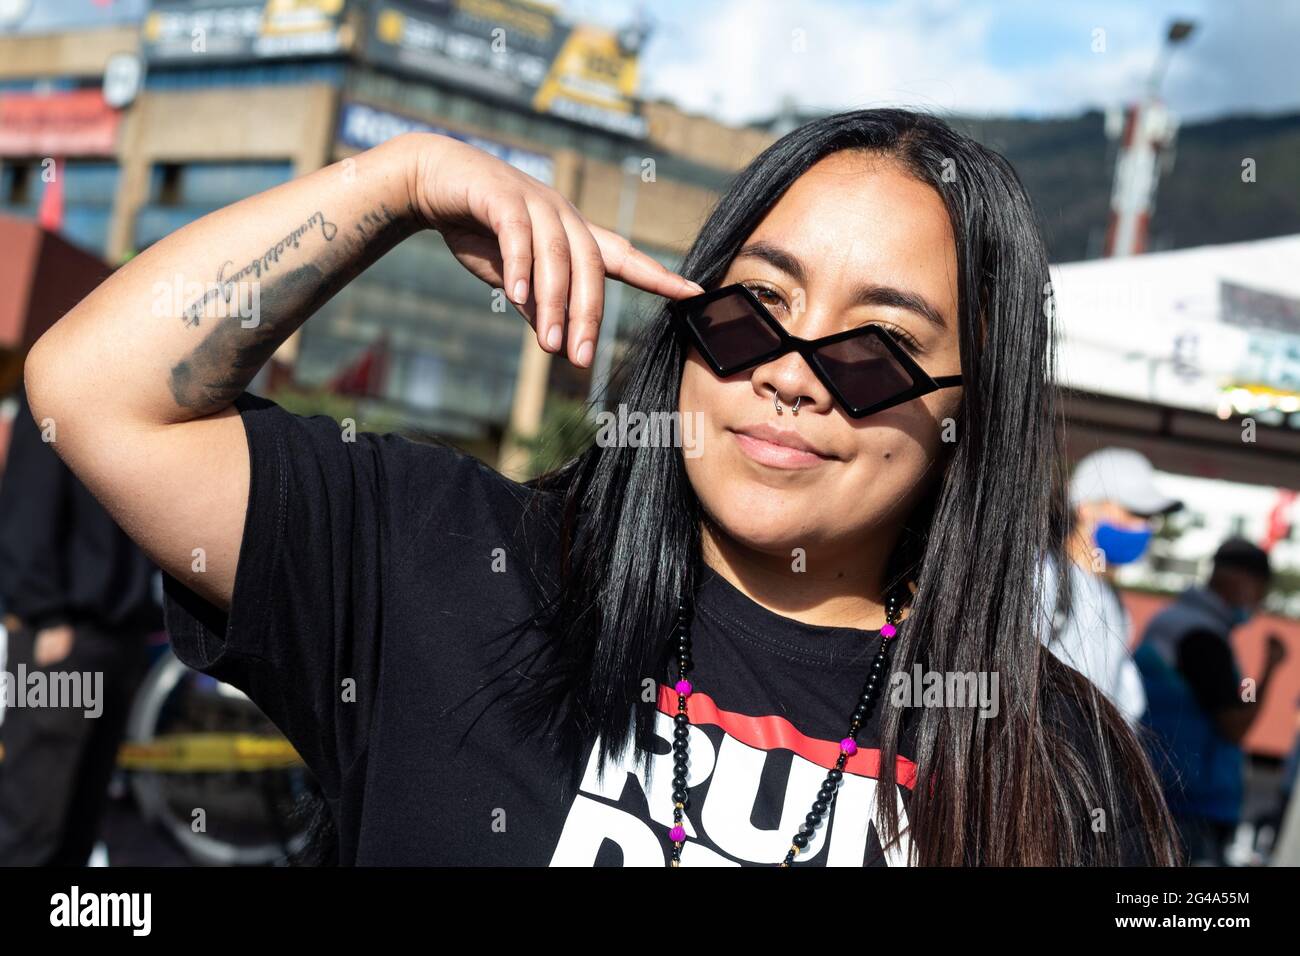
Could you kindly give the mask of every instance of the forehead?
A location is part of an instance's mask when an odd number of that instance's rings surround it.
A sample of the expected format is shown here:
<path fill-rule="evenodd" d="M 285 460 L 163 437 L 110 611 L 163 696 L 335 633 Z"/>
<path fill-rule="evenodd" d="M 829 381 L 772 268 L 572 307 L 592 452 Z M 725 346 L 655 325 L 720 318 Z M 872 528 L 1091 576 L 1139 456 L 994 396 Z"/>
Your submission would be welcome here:
<path fill-rule="evenodd" d="M 847 150 L 823 158 L 797 179 L 772 208 L 749 237 L 749 241 L 764 240 L 779 245 L 802 260 L 810 286 L 854 285 L 863 280 L 905 284 L 938 300 L 945 313 L 951 314 L 956 298 L 956 258 L 954 238 L 947 210 L 937 192 L 887 157 Z"/>

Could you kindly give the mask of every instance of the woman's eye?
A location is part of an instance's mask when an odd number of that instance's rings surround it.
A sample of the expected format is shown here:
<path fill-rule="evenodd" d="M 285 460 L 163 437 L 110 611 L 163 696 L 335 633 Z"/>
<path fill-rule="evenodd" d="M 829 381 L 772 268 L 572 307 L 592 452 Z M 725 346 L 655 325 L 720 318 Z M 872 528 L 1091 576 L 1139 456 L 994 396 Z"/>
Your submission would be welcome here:
<path fill-rule="evenodd" d="M 900 328 L 894 326 L 884 325 L 883 328 L 887 329 L 894 338 L 910 352 L 919 352 L 923 350 L 912 336 Z"/>
<path fill-rule="evenodd" d="M 764 305 L 771 307 L 784 307 L 780 294 L 777 291 L 767 287 L 745 283 L 745 287 L 751 291 Z"/>

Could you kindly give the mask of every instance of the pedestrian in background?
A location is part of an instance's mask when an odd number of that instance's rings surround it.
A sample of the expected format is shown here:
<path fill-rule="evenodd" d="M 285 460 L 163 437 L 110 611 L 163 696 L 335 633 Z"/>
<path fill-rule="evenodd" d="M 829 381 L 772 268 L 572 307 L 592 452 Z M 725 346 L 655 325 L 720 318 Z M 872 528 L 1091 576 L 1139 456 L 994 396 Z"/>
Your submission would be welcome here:
<path fill-rule="evenodd" d="M 0 489 L 0 591 L 8 636 L 7 670 L 103 674 L 101 707 L 93 718 L 78 706 L 8 707 L 0 731 L 4 756 L 0 768 L 0 865 L 85 865 L 94 847 L 131 702 L 145 670 L 148 635 L 162 628 L 161 608 L 156 596 L 155 568 L 44 440 L 20 386 L 10 445 Z"/>
<path fill-rule="evenodd" d="M 1084 675 L 1115 705 L 1132 726 L 1138 723 L 1147 705 L 1142 680 L 1130 653 L 1131 623 L 1113 581 L 1116 568 L 1140 560 L 1153 534 L 1155 518 L 1180 509 L 1183 503 L 1162 493 L 1154 484 L 1152 464 L 1136 450 L 1108 447 L 1084 457 L 1077 465 L 1070 484 L 1066 552 L 1070 559 L 1063 588 L 1060 574 L 1050 556 L 1045 562 L 1042 594 L 1050 622 L 1043 632 L 1044 643 L 1064 662 Z"/>
<path fill-rule="evenodd" d="M 1248 621 L 1262 605 L 1272 580 L 1268 554 L 1247 540 L 1236 538 L 1225 541 L 1215 554 L 1208 583 L 1189 587 L 1149 623 L 1134 657 L 1142 674 L 1148 700 L 1147 723 L 1153 731 L 1153 760 L 1164 781 L 1166 797 L 1185 844 L 1189 864 L 1226 865 L 1225 851 L 1240 820 L 1244 786 L 1244 752 L 1240 744 L 1262 710 L 1276 672 L 1286 653 L 1282 641 L 1269 635 L 1264 670 L 1253 694 L 1244 693 L 1241 672 L 1230 643 L 1231 631 Z"/>

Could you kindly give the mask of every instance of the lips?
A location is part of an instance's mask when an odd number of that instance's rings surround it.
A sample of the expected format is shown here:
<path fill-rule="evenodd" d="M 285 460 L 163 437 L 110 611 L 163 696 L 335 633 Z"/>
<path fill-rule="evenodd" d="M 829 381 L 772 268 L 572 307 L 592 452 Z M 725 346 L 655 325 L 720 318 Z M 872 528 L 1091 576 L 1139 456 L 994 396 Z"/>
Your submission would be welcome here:
<path fill-rule="evenodd" d="M 836 456 L 814 444 L 793 429 L 779 429 L 766 423 L 742 428 L 731 429 L 742 451 L 754 461 L 777 468 L 809 468 L 837 458 Z"/>

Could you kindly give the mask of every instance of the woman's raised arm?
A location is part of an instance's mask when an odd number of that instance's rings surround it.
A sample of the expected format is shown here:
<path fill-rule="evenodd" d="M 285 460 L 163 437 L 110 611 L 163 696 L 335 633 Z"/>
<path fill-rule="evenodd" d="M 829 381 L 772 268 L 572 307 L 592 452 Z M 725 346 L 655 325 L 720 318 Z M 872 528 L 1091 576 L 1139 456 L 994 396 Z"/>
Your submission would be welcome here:
<path fill-rule="evenodd" d="M 588 365 L 601 318 L 605 274 L 664 296 L 684 297 L 700 290 L 605 230 L 590 224 L 560 194 L 478 149 L 434 134 L 410 134 L 207 215 L 165 238 L 127 263 L 41 337 L 26 360 L 26 388 L 33 416 L 58 453 L 158 565 L 219 606 L 229 606 L 247 502 L 249 466 L 244 430 L 231 404 L 282 342 L 342 287 L 401 240 L 424 227 L 438 229 L 464 267 L 507 294 L 550 352 L 566 350 L 571 360 Z"/>

